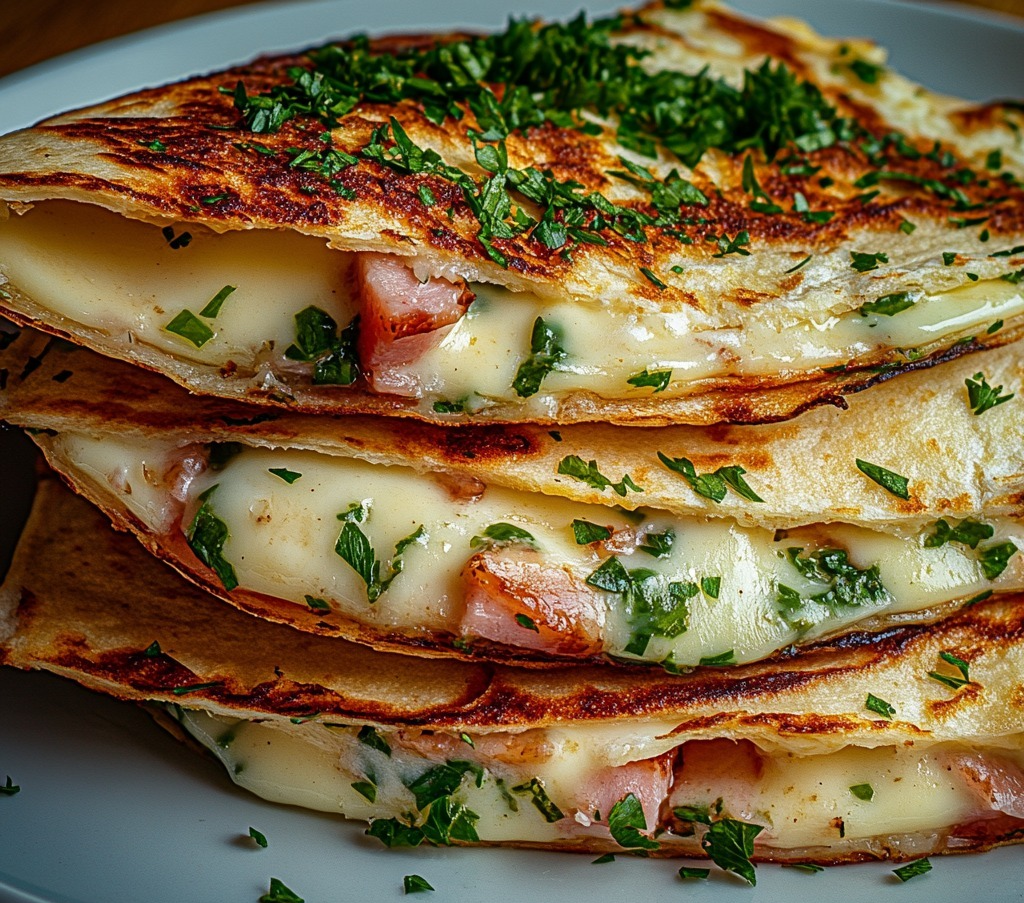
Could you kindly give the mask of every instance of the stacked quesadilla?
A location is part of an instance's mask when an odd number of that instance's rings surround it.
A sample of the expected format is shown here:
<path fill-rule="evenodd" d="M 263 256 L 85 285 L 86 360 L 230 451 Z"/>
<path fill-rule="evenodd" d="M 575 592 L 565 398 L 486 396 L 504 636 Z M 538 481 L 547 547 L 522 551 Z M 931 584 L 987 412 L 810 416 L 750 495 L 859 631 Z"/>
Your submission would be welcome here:
<path fill-rule="evenodd" d="M 0 140 L 0 310 L 26 328 L 0 348 L 0 417 L 29 430 L 53 469 L 170 569 L 107 533 L 89 584 L 69 592 L 78 552 L 59 538 L 94 529 L 94 514 L 50 488 L 3 592 L 0 662 L 54 670 L 121 697 L 169 702 L 176 722 L 261 795 L 364 818 L 387 845 L 477 841 L 706 855 L 753 880 L 749 858 L 838 861 L 982 848 L 1019 838 L 1024 820 L 1019 619 L 1023 588 L 1024 372 L 1018 340 L 1024 323 L 1024 155 L 1011 139 L 1022 118 L 1013 104 L 967 107 L 907 83 L 865 42 L 825 40 L 796 23 L 753 23 L 715 4 L 664 2 L 606 20 L 544 25 L 513 21 L 501 35 L 353 41 L 233 69 L 60 116 Z M 300 754 L 320 790 L 281 784 L 277 769 Z"/>

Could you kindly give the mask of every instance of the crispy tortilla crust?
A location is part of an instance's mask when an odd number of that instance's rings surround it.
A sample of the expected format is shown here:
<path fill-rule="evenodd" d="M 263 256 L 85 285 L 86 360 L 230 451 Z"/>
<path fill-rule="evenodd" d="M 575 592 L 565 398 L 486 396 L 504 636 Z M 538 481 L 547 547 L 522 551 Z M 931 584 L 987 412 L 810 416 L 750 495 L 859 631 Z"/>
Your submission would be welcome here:
<path fill-rule="evenodd" d="M 1024 399 L 1024 362 L 1019 344 L 984 352 L 881 385 L 851 399 L 848 411 L 820 408 L 789 422 L 759 426 L 667 427 L 640 431 L 606 424 L 576 424 L 550 430 L 530 424 L 441 427 L 393 418 L 309 416 L 188 394 L 167 380 L 25 330 L 0 351 L 0 419 L 36 430 L 106 433 L 154 438 L 173 435 L 179 443 L 237 441 L 257 446 L 301 449 L 435 472 L 456 473 L 518 490 L 563 496 L 588 503 L 659 508 L 681 515 L 733 516 L 741 522 L 782 529 L 803 524 L 839 521 L 883 529 L 899 527 L 918 531 L 939 517 L 1024 515 L 1024 409 L 1015 399 L 976 416 L 969 407 L 965 380 L 982 370 L 991 386 Z M 728 465 L 743 466 L 748 484 L 766 501 L 756 505 L 731 492 L 718 504 L 700 496 L 657 459 L 659 450 L 670 457 L 688 456 L 700 474 Z M 559 461 L 571 453 L 592 461 L 613 481 L 628 473 L 644 491 L 621 497 L 557 473 Z M 903 500 L 876 486 L 854 467 L 856 457 L 885 466 L 910 478 L 910 500 Z"/>
<path fill-rule="evenodd" d="M 880 61 L 878 50 L 862 42 L 829 41 L 792 22 L 772 25 L 750 21 L 707 2 L 679 14 L 653 5 L 627 20 L 623 39 L 649 48 L 660 65 L 697 70 L 705 63 L 733 78 L 770 54 L 816 84 L 841 113 L 856 117 L 878 137 L 899 130 L 920 146 L 921 157 L 897 163 L 919 183 L 885 184 L 880 197 L 866 204 L 855 181 L 875 168 L 853 144 L 810 152 L 814 175 L 793 175 L 779 158 L 758 163 L 758 182 L 776 198 L 805 197 L 811 209 L 835 211 L 827 222 L 814 222 L 792 212 L 771 215 L 754 212 L 742 178 L 743 159 L 711 150 L 694 170 L 677 167 L 711 198 L 687 245 L 655 228 L 645 243 L 605 230 L 608 245 L 581 244 L 567 257 L 524 235 L 492 242 L 509 261 L 506 269 L 493 262 L 477 239 L 478 225 L 459 189 L 435 175 L 401 174 L 366 159 L 337 176 L 357 198 L 349 201 L 326 187 L 320 175 L 290 166 L 289 147 L 319 148 L 321 125 L 294 119 L 275 134 L 252 135 L 241 127 L 229 92 L 241 81 L 250 95 L 286 82 L 289 66 L 309 67 L 305 54 L 260 59 L 249 65 L 143 92 L 54 118 L 0 140 L 0 199 L 15 207 L 55 197 L 83 201 L 158 224 L 202 223 L 215 230 L 286 228 L 325 238 L 337 248 L 406 254 L 434 273 L 494 282 L 549 298 L 620 309 L 689 312 L 697 329 L 736 327 L 756 316 L 782 329 L 811 318 L 821 321 L 883 295 L 912 288 L 938 292 L 968 283 L 968 274 L 988 280 L 1020 266 L 1024 257 L 992 259 L 992 250 L 1019 246 L 1024 238 L 1024 189 L 1000 179 L 976 179 L 959 187 L 971 205 L 985 204 L 987 240 L 952 223 L 950 202 L 911 186 L 951 178 L 952 169 L 932 149 L 935 139 L 959 152 L 957 163 L 983 172 L 986 152 L 1002 146 L 1006 165 L 1023 165 L 1010 128 L 1021 115 L 1012 104 L 974 108 L 918 90 L 892 72 L 885 75 L 885 92 L 856 78 L 843 53 Z M 601 420 L 630 424 L 765 422 L 785 419 L 818 404 L 842 404 L 845 396 L 879 380 L 1020 334 L 1015 323 L 1004 334 L 950 347 L 950 342 L 925 349 L 913 365 L 893 349 L 851 362 L 845 372 L 799 371 L 758 379 L 727 376 L 695 383 L 687 396 L 606 399 L 580 389 L 560 399 L 550 412 L 550 422 Z M 408 400 L 372 394 L 364 388 L 296 387 L 292 402 L 256 387 L 245 373 L 229 378 L 215 368 L 187 366 L 139 346 L 127 347 L 95 331 L 56 322 L 44 312 L 45 300 L 22 297 L 14 286 L 0 306 L 10 316 L 170 375 L 192 390 L 271 404 L 289 403 L 311 412 L 351 411 L 438 419 Z M 507 138 L 510 166 L 543 168 L 621 203 L 650 207 L 645 193 L 607 173 L 622 166 L 612 133 L 593 136 L 549 124 Z M 390 106 L 362 102 L 333 129 L 333 147 L 356 154 L 376 127 L 394 115 L 416 143 L 436 149 L 449 162 L 474 170 L 472 148 L 457 129 L 431 123 L 417 104 L 405 102 Z M 893 263 L 866 274 L 850 268 L 850 251 L 889 248 Z M 717 255 L 716 238 L 745 232 L 751 236 L 751 256 Z M 469 418 L 505 422 L 521 419 L 517 405 L 508 402 L 473 415 L 446 415 L 447 421 Z M 380 51 L 429 43 L 427 36 L 377 41 Z M 417 192 L 426 183 L 439 203 L 427 207 Z M 940 265 L 941 254 L 959 253 L 956 267 Z M 662 290 L 642 274 L 643 269 L 661 274 Z M 245 146 L 255 138 L 275 155 Z M 904 220 L 916 227 L 910 235 L 898 231 Z M 477 125 L 469 112 L 459 128 Z M 700 48 L 686 35 L 700 34 Z"/>

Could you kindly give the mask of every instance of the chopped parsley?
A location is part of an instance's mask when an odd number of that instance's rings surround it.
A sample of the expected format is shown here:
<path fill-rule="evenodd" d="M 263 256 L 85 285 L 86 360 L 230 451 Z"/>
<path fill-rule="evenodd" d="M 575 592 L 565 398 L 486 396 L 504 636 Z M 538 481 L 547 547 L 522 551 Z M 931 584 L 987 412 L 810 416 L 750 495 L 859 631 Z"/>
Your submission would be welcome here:
<path fill-rule="evenodd" d="M 751 885 L 756 885 L 755 864 L 751 861 L 754 839 L 764 830 L 763 826 L 752 824 L 729 818 L 722 818 L 712 823 L 701 839 L 701 846 L 716 865 L 741 877 Z"/>
<path fill-rule="evenodd" d="M 518 368 L 512 387 L 520 397 L 529 397 L 537 393 L 544 378 L 551 372 L 557 369 L 567 354 L 561 343 L 561 333 L 557 327 L 550 326 L 539 316 L 533 326 L 531 337 L 531 354 Z"/>
<path fill-rule="evenodd" d="M 216 318 L 218 315 L 224 302 L 238 287 L 230 285 L 225 285 L 204 307 L 200 312 L 200 316 L 210 319 Z"/>
<path fill-rule="evenodd" d="M 739 465 L 729 465 L 720 467 L 712 473 L 698 475 L 692 462 L 685 457 L 671 458 L 659 451 L 658 458 L 669 469 L 683 476 L 697 494 L 716 502 L 721 502 L 726 496 L 727 488 L 731 488 L 741 497 L 754 502 L 764 502 L 744 480 L 743 476 L 747 471 Z"/>
<path fill-rule="evenodd" d="M 147 657 L 156 657 L 162 654 L 162 650 L 158 641 L 154 641 L 143 651 L 143 655 Z"/>
<path fill-rule="evenodd" d="M 851 251 L 850 253 L 852 258 L 851 267 L 860 273 L 866 272 L 877 269 L 879 263 L 888 263 L 889 259 L 887 254 L 883 252 L 873 253 L 866 253 Z"/>
<path fill-rule="evenodd" d="M 873 481 L 893 495 L 904 500 L 909 500 L 909 479 L 881 466 L 856 458 L 856 465 L 858 469 Z"/>
<path fill-rule="evenodd" d="M 708 878 L 710 874 L 710 869 L 703 868 L 687 867 L 683 866 L 678 871 L 679 877 L 684 880 L 691 879 L 703 880 Z"/>
<path fill-rule="evenodd" d="M 777 601 L 781 617 L 793 627 L 802 630 L 814 625 L 806 616 L 807 605 L 823 606 L 831 616 L 836 616 L 841 610 L 866 606 L 880 606 L 889 604 L 893 597 L 881 581 L 877 564 L 862 570 L 849 563 L 847 551 L 840 549 L 824 549 L 805 554 L 803 548 L 789 548 L 786 554 L 793 567 L 807 580 L 825 587 L 822 591 L 804 598 L 795 590 L 783 584 L 777 584 Z"/>
<path fill-rule="evenodd" d="M 387 741 L 380 735 L 378 731 L 371 726 L 365 725 L 360 730 L 357 736 L 358 740 L 371 748 L 383 753 L 390 758 L 392 754 L 391 748 Z"/>
<path fill-rule="evenodd" d="M 239 585 L 234 568 L 223 556 L 223 547 L 229 536 L 227 525 L 212 512 L 211 499 L 220 484 L 214 484 L 199 496 L 200 506 L 185 533 L 187 542 L 192 550 L 201 561 L 214 570 L 226 590 L 231 591 Z"/>
<path fill-rule="evenodd" d="M 270 887 L 268 892 L 259 898 L 259 903 L 304 903 L 304 899 L 299 896 L 291 890 L 278 879 L 272 877 L 270 880 Z"/>
<path fill-rule="evenodd" d="M 716 655 L 700 658 L 699 665 L 703 667 L 723 667 L 729 665 L 735 664 L 735 653 L 732 648 Z"/>
<path fill-rule="evenodd" d="M 990 539 L 994 534 L 994 528 L 990 525 L 968 518 L 952 526 L 944 519 L 940 519 L 935 523 L 933 532 L 925 537 L 923 545 L 927 548 L 940 547 L 945 544 L 951 542 L 961 543 L 975 549 L 982 540 Z"/>
<path fill-rule="evenodd" d="M 376 802 L 377 794 L 377 785 L 370 781 L 358 781 L 351 784 L 352 788 L 371 803 Z"/>
<path fill-rule="evenodd" d="M 868 692 L 865 705 L 868 710 L 880 715 L 886 719 L 890 720 L 895 716 L 896 710 L 890 703 Z"/>
<path fill-rule="evenodd" d="M 668 529 L 661 533 L 655 533 L 651 532 L 644 534 L 643 541 L 637 546 L 638 550 L 642 551 L 656 558 L 668 558 L 675 540 L 675 531 Z"/>
<path fill-rule="evenodd" d="M 421 525 L 408 535 L 396 543 L 392 559 L 385 576 L 381 576 L 381 562 L 377 557 L 368 537 L 357 525 L 354 519 L 348 519 L 336 542 L 335 551 L 363 580 L 366 585 L 368 601 L 372 604 L 385 592 L 404 567 L 403 552 L 414 543 L 425 545 L 428 539 L 425 527 Z"/>
<path fill-rule="evenodd" d="M 611 853 L 606 853 L 591 861 L 591 864 L 606 864 L 615 861 L 615 854 Z"/>
<path fill-rule="evenodd" d="M 14 784 L 10 776 L 7 774 L 5 784 L 0 786 L 0 794 L 8 796 L 12 796 L 18 793 L 21 789 L 20 785 Z"/>
<path fill-rule="evenodd" d="M 186 309 L 177 314 L 171 321 L 164 326 L 164 330 L 185 339 L 199 349 L 214 337 L 213 331 L 193 313 Z"/>
<path fill-rule="evenodd" d="M 576 518 L 572 523 L 572 527 L 575 540 L 578 545 L 584 545 L 609 539 L 613 533 L 609 528 Z"/>
<path fill-rule="evenodd" d="M 874 792 L 872 785 L 867 783 L 851 785 L 849 789 L 852 795 L 861 800 L 870 802 L 873 798 Z"/>
<path fill-rule="evenodd" d="M 652 387 L 655 394 L 664 391 L 670 383 L 673 370 L 662 370 L 650 371 L 646 369 L 627 379 L 627 383 L 636 387 Z"/>
<path fill-rule="evenodd" d="M 626 497 L 627 491 L 642 492 L 642 488 L 636 485 L 628 473 L 618 482 L 614 482 L 599 472 L 596 460 L 585 462 L 578 455 L 570 455 L 563 458 L 559 463 L 557 470 L 559 474 L 570 476 L 600 491 L 610 487 L 618 496 Z"/>
<path fill-rule="evenodd" d="M 994 580 L 1000 576 L 1007 566 L 1010 559 L 1018 550 L 1014 543 L 1007 541 L 999 544 L 981 549 L 979 557 L 983 572 L 987 579 Z"/>
<path fill-rule="evenodd" d="M 419 875 L 411 874 L 403 877 L 403 886 L 405 894 L 419 893 L 436 890 L 435 888 Z"/>
<path fill-rule="evenodd" d="M 269 468 L 268 472 L 278 477 L 288 484 L 292 484 L 302 477 L 302 473 L 292 471 L 285 468 Z"/>
<path fill-rule="evenodd" d="M 936 671 L 927 672 L 929 677 L 952 689 L 957 690 L 970 683 L 969 670 L 969 663 L 949 651 L 940 651 L 939 656 L 943 661 L 955 667 L 960 673 L 960 677 L 946 675 Z"/>
<path fill-rule="evenodd" d="M 891 317 L 900 312 L 913 307 L 916 303 L 910 292 L 898 292 L 882 296 L 873 301 L 862 304 L 858 311 L 863 318 L 873 314 Z"/>
<path fill-rule="evenodd" d="M 713 577 L 706 577 L 701 579 L 701 589 L 705 596 L 712 599 L 718 599 L 721 588 L 721 576 L 715 576 Z"/>
<path fill-rule="evenodd" d="M 608 815 L 608 827 L 613 839 L 621 846 L 627 849 L 648 851 L 658 849 L 659 843 L 644 834 L 647 829 L 646 821 L 640 801 L 633 793 L 629 793 L 613 805 Z"/>
<path fill-rule="evenodd" d="M 266 836 L 255 828 L 250 826 L 248 830 L 248 835 L 260 848 L 268 848 L 268 842 Z"/>
<path fill-rule="evenodd" d="M 313 611 L 323 611 L 327 612 L 331 611 L 331 606 L 325 599 L 308 595 L 303 596 L 306 603 Z"/>
<path fill-rule="evenodd" d="M 524 529 L 504 522 L 492 524 L 483 530 L 483 535 L 473 536 L 470 541 L 471 548 L 478 549 L 491 549 L 509 546 L 519 546 L 534 549 L 538 547 L 533 535 Z"/>
<path fill-rule="evenodd" d="M 893 874 L 902 882 L 906 882 L 912 878 L 925 874 L 933 868 L 928 858 L 923 858 L 909 863 L 903 866 L 893 870 Z"/>
<path fill-rule="evenodd" d="M 547 822 L 553 823 L 566 817 L 555 803 L 551 801 L 539 779 L 535 777 L 529 781 L 511 788 L 513 793 L 529 794 L 534 805 L 543 816 Z"/>
<path fill-rule="evenodd" d="M 533 619 L 527 615 L 522 613 L 515 614 L 515 622 L 521 627 L 539 633 L 539 629 Z"/>
<path fill-rule="evenodd" d="M 992 408 L 1013 398 L 1015 393 L 1000 395 L 1003 385 L 993 387 L 989 385 L 983 373 L 978 372 L 974 375 L 973 379 L 969 378 L 964 381 L 967 388 L 969 405 L 975 415 L 979 415 Z"/>

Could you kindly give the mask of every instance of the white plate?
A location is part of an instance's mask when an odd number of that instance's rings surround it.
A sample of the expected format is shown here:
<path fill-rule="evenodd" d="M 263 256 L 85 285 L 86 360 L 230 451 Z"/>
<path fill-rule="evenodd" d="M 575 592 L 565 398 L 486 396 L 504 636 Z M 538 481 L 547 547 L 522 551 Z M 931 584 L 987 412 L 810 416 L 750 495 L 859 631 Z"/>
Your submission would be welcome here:
<path fill-rule="evenodd" d="M 255 903 L 275 876 L 311 903 L 400 899 L 404 874 L 422 874 L 438 891 L 433 898 L 446 903 L 515 903 L 583 899 L 590 903 L 629 903 L 690 895 L 710 903 L 776 901 L 811 903 L 824 895 L 842 901 L 960 902 L 980 895 L 992 901 L 1024 900 L 1019 847 L 971 857 L 935 859 L 932 873 L 902 885 L 885 865 L 851 866 L 816 875 L 761 865 L 754 890 L 722 872 L 682 887 L 673 862 L 620 858 L 614 864 L 592 865 L 590 856 L 505 850 L 386 850 L 363 836 L 361 826 L 331 817 L 263 802 L 234 787 L 220 768 L 186 751 L 137 710 L 47 675 L 20 673 L 0 670 L 0 783 L 9 774 L 22 789 L 16 796 L 0 796 L 0 903 Z M 264 4 L 161 28 L 80 51 L 0 81 L 0 133 L 60 110 L 250 57 L 259 51 L 293 48 L 359 30 L 409 30 L 441 26 L 500 26 L 507 12 L 476 0 L 442 0 L 428 5 L 396 0 Z M 978 99 L 1024 95 L 1024 27 L 1007 19 L 984 17 L 957 7 L 933 8 L 881 0 L 738 0 L 736 6 L 763 15 L 800 15 L 824 33 L 872 36 L 890 48 L 893 67 L 936 89 Z M 31 457 L 21 437 L 0 431 L 0 570 L 4 566 L 24 510 L 31 478 Z M 515 10 L 567 17 L 583 6 L 598 14 L 618 5 L 574 0 L 528 0 Z M 263 851 L 247 840 L 250 825 L 267 835 L 270 846 Z"/>

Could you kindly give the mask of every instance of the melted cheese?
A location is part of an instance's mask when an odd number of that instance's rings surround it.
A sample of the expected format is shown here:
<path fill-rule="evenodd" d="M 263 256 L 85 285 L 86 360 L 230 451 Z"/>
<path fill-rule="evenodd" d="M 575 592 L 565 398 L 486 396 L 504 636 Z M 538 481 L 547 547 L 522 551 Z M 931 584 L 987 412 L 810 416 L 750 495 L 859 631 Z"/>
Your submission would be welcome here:
<path fill-rule="evenodd" d="M 664 397 L 685 394 L 699 380 L 730 376 L 773 376 L 840 365 L 887 348 L 912 349 L 979 333 L 994 322 L 1024 315 L 1024 299 L 1020 287 L 1003 280 L 987 280 L 935 295 L 913 290 L 914 306 L 894 316 L 861 316 L 856 310 L 811 321 L 788 317 L 785 324 L 751 316 L 742 328 L 708 328 L 701 312 L 642 310 L 609 298 L 555 302 L 489 285 L 471 285 L 477 297 L 469 311 L 438 345 L 404 368 L 427 400 L 462 401 L 471 411 L 499 401 L 521 402 L 538 414 L 546 414 L 553 400 L 583 389 L 610 399 L 647 396 L 652 388 L 631 386 L 627 381 L 642 371 L 673 371 Z M 312 304 L 326 311 L 343 327 L 358 313 L 346 277 L 352 255 L 327 248 L 321 241 L 284 231 L 215 234 L 200 226 L 174 225 L 175 235 L 190 229 L 194 240 L 186 247 L 173 250 L 158 226 L 131 220 L 86 204 L 47 202 L 0 223 L 3 274 L 24 293 L 61 317 L 129 343 L 142 343 L 169 355 L 219 368 L 231 362 L 246 377 L 271 369 L 281 382 L 309 379 L 308 371 L 285 359 L 284 350 L 295 341 L 294 315 Z M 518 368 L 528 358 L 534 321 L 539 317 L 561 334 L 566 356 L 532 399 L 519 399 L 512 387 Z M 165 328 L 182 310 L 196 315 L 226 285 L 236 286 L 217 316 L 203 320 L 214 336 L 200 347 Z"/>
<path fill-rule="evenodd" d="M 690 667 L 707 658 L 726 655 L 727 663 L 759 660 L 792 643 L 838 630 L 874 615 L 920 611 L 986 591 L 1024 587 L 1024 567 L 1018 554 L 995 582 L 986 579 L 976 553 L 957 543 L 926 549 L 922 536 L 898 536 L 840 524 L 807 526 L 779 536 L 765 528 L 742 526 L 728 518 L 701 520 L 642 508 L 644 519 L 637 527 L 619 509 L 494 487 L 473 498 L 455 498 L 441 482 L 406 467 L 392 467 L 298 451 L 245 449 L 222 466 L 178 483 L 185 499 L 183 523 L 176 523 L 181 506 L 170 501 L 166 476 L 173 460 L 185 454 L 169 443 L 63 434 L 58 451 L 94 484 L 114 493 L 131 512 L 158 535 L 190 524 L 201 495 L 214 488 L 206 504 L 228 529 L 222 556 L 233 565 L 241 587 L 305 607 L 307 597 L 325 600 L 331 608 L 360 623 L 404 631 L 459 635 L 464 608 L 462 572 L 489 525 L 507 523 L 530 533 L 545 564 L 567 569 L 583 582 L 612 554 L 596 545 L 576 545 L 572 524 L 577 519 L 611 527 L 618 535 L 639 537 L 615 554 L 626 570 L 651 570 L 665 581 L 692 585 L 685 631 L 674 637 L 654 636 L 643 650 L 637 649 L 626 595 L 594 588 L 603 610 L 602 645 L 609 655 Z M 789 560 L 789 549 L 829 549 L 846 549 L 850 563 L 861 571 L 876 566 L 888 596 L 856 605 L 812 601 L 829 587 L 802 574 Z M 412 534 L 422 534 L 401 553 L 403 568 L 376 601 L 370 602 L 365 581 L 335 549 L 343 526 L 338 516 L 356 504 L 368 512 L 358 526 L 379 560 L 382 577 L 389 574 L 397 545 Z M 640 548 L 647 535 L 669 533 L 675 536 L 667 555 L 658 558 Z M 992 542 L 1009 541 L 1024 549 L 1024 526 L 1002 519 Z M 806 600 L 796 612 L 780 613 L 779 585 L 796 590 Z M 721 580 L 717 598 L 696 588 L 715 576 Z M 290 484 L 270 471 L 281 468 L 302 475 Z"/>
<path fill-rule="evenodd" d="M 800 756 L 785 752 L 759 753 L 759 773 L 715 776 L 697 791 L 686 779 L 687 746 L 683 747 L 668 800 L 670 806 L 721 806 L 721 816 L 763 826 L 756 849 L 779 851 L 826 847 L 850 849 L 873 839 L 935 834 L 995 813 L 995 805 L 975 789 L 959 762 L 977 762 L 988 756 L 1017 768 L 1024 766 L 1022 737 L 1004 738 L 998 751 L 948 744 L 872 748 L 848 747 L 828 754 Z M 400 732 L 380 731 L 391 747 L 391 756 L 358 741 L 356 727 L 237 721 L 179 708 L 176 713 L 184 728 L 219 758 L 237 784 L 266 799 L 339 814 L 353 819 L 406 818 L 417 809 L 408 785 L 442 760 L 403 746 Z M 480 786 L 469 773 L 452 796 L 480 817 L 474 825 L 482 842 L 552 842 L 574 836 L 608 840 L 608 829 L 574 807 L 579 788 L 595 777 L 598 770 L 625 763 L 616 752 L 640 731 L 652 738 L 669 725 L 606 724 L 569 727 L 551 732 L 552 756 L 515 767 L 458 742 L 459 757 L 485 768 Z M 526 796 L 509 793 L 510 788 L 536 778 L 566 818 L 548 822 Z M 352 786 L 370 776 L 378 789 L 373 803 Z M 871 799 L 861 799 L 850 788 L 869 784 Z M 680 840 L 669 831 L 658 838 L 667 849 Z M 1008 803 L 1014 812 L 1021 802 Z"/>

